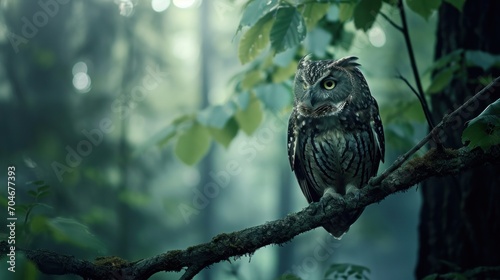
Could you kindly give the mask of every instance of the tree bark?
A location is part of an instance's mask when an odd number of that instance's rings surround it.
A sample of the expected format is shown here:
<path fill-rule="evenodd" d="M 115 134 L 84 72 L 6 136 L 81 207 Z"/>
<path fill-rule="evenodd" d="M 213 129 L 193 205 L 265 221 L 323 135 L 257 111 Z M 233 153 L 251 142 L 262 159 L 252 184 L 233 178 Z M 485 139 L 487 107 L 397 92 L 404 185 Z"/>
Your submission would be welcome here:
<path fill-rule="evenodd" d="M 416 275 L 418 279 L 434 273 L 461 272 L 480 266 L 500 266 L 500 243 L 497 239 L 500 235 L 500 164 L 474 168 L 457 175 L 429 179 L 422 184 L 423 203 L 420 217 L 419 236 L 420 247 Z M 437 29 L 436 60 L 445 55 L 458 49 L 471 50 L 479 50 L 495 54 L 500 54 L 500 46 L 497 28 L 500 24 L 500 17 L 496 14 L 500 9 L 500 2 L 495 0 L 478 0 L 474 1 L 466 1 L 462 13 L 444 1 L 439 11 L 439 20 Z M 478 82 L 478 77 L 488 75 L 494 78 L 500 75 L 499 68 L 491 68 L 486 72 L 480 67 L 466 67 L 462 57 L 463 75 L 456 75 L 446 90 L 431 97 L 433 119 L 439 119 L 469 98 L 471 93 L 481 87 Z M 461 136 L 466 120 L 477 115 L 490 103 L 499 98 L 499 87 L 493 92 L 472 106 L 446 130 L 441 139 L 444 146 L 454 148 L 462 146 Z M 480 272 L 468 279 L 484 279 L 499 276 L 498 271 L 490 272 Z"/>

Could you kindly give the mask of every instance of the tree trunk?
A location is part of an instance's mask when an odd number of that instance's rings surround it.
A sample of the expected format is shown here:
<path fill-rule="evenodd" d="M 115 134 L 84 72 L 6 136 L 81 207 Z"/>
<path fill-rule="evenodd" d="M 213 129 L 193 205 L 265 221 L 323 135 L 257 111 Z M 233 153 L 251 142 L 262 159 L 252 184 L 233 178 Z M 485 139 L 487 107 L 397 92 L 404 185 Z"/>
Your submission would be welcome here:
<path fill-rule="evenodd" d="M 480 266 L 500 266 L 500 175 L 500 165 L 476 168 L 457 176 L 431 179 L 422 184 L 423 203 L 420 217 L 419 234 L 420 249 L 416 273 L 418 279 L 430 274 L 454 271 L 463 271 Z M 465 2 L 462 13 L 444 1 L 439 11 L 439 20 L 437 29 L 436 60 L 457 49 L 472 50 L 479 50 L 495 54 L 500 54 L 499 38 L 497 29 L 500 25 L 500 18 L 497 14 L 500 9 L 500 0 L 470 0 Z M 482 87 L 478 81 L 478 77 L 488 75 L 494 78 L 500 74 L 499 68 L 489 69 L 487 73 L 480 67 L 467 67 L 463 75 L 455 75 L 450 85 L 440 94 L 433 95 L 431 99 L 433 117 L 437 121 L 463 103 Z M 500 89 L 496 88 L 490 95 L 488 100 L 483 100 L 468 110 L 445 131 L 442 141 L 445 147 L 455 148 L 461 146 L 461 135 L 466 121 L 476 116 L 489 104 L 500 97 Z M 471 279 L 486 279 L 491 278 L 500 279 L 500 273 L 492 274 L 475 274 Z"/>

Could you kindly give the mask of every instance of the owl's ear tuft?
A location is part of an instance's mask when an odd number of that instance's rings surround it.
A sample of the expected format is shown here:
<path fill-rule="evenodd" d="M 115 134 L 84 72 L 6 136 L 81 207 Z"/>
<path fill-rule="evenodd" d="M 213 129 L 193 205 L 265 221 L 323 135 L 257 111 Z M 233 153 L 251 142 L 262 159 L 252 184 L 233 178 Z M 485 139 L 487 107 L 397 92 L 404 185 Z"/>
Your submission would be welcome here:
<path fill-rule="evenodd" d="M 306 55 L 300 59 L 298 64 L 299 66 L 299 68 L 304 67 L 311 61 L 312 54 L 308 54 Z"/>
<path fill-rule="evenodd" d="M 354 56 L 348 56 L 335 61 L 329 66 L 333 66 L 345 68 L 354 68 L 360 66 L 360 64 L 355 61 L 358 60 L 358 57 Z"/>

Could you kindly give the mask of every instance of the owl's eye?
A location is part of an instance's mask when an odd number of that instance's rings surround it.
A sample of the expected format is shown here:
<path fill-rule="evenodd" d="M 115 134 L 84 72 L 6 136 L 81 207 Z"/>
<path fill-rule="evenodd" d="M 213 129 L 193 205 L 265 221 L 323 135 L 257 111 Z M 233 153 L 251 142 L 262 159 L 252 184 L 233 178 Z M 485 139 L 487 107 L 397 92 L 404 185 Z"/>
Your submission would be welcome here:
<path fill-rule="evenodd" d="M 322 87 L 325 89 L 329 90 L 333 89 L 336 85 L 335 81 L 331 79 L 327 79 L 322 82 Z"/>

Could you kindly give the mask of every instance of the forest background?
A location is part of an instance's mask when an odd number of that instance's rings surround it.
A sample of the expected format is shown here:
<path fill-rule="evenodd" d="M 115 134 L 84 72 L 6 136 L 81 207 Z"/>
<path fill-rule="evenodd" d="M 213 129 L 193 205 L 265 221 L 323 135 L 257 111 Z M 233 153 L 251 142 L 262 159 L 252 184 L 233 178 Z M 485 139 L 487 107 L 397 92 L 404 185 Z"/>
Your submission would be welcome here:
<path fill-rule="evenodd" d="M 1 5 L 0 42 L 0 89 L 2 182 L 8 182 L 8 166 L 15 166 L 16 246 L 27 249 L 44 249 L 92 261 L 95 257 L 113 255 L 132 261 L 210 241 L 216 234 L 239 230 L 284 217 L 307 206 L 287 162 L 286 131 L 293 96 L 291 82 L 299 59 L 310 52 L 316 58 L 340 58 L 351 54 L 359 57 L 360 66 L 380 107 L 387 141 L 386 159 L 381 172 L 422 139 L 430 129 L 418 95 L 428 101 L 434 125 L 499 75 L 499 46 L 494 27 L 499 21 L 492 13 L 498 5 L 492 1 L 421 1 L 399 1 L 228 1 L 219 0 L 85 1 L 50 0 L 36 2 L 3 0 Z M 303 279 L 316 279 L 344 268 L 369 279 L 406 279 L 450 271 L 464 272 L 475 267 L 500 265 L 498 258 L 490 258 L 489 263 L 470 263 L 452 258 L 445 264 L 435 260 L 426 262 L 426 256 L 457 256 L 473 250 L 486 258 L 496 247 L 488 243 L 498 232 L 498 207 L 491 204 L 498 196 L 498 165 L 480 168 L 480 173 L 449 177 L 388 196 L 382 203 L 370 205 L 341 241 L 332 239 L 322 228 L 307 232 L 280 246 L 269 246 L 230 262 L 217 263 L 202 271 L 198 279 L 273 279 L 289 272 Z M 493 120 L 485 122 L 491 133 L 479 126 L 461 138 L 466 121 L 478 115 L 487 105 L 498 99 L 498 90 L 469 112 L 468 118 L 454 124 L 442 140 L 445 147 L 457 148 L 468 142 L 483 149 L 498 148 L 498 102 Z M 44 276 L 19 250 L 16 260 L 16 273 L 8 272 L 6 258 L 2 258 L 0 279 L 77 279 L 77 276 Z M 1 189 L 2 220 L 6 221 L 9 196 L 7 187 Z M 440 252 L 431 252 L 436 238 L 446 236 L 451 240 Z M 178 279 L 182 273 L 157 273 L 150 279 Z M 456 240 L 477 244 L 448 253 Z M 473 223 L 456 223 L 461 217 L 454 207 L 464 210 Z M 441 216 L 431 215 L 443 209 L 432 208 L 451 200 Z M 457 236 L 467 225 L 475 235 Z M 437 224 L 446 225 L 434 232 L 435 236 L 425 235 Z M 0 229 L 2 241 L 9 237 L 8 229 Z M 406 35 L 411 39 L 412 49 L 409 53 Z M 429 145 L 416 153 L 423 157 Z M 478 193 L 472 187 L 483 186 Z M 321 250 L 325 257 L 316 257 Z"/>

